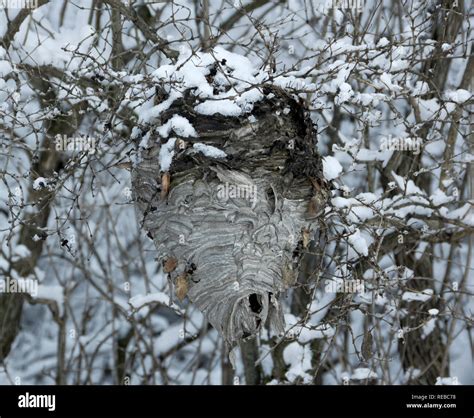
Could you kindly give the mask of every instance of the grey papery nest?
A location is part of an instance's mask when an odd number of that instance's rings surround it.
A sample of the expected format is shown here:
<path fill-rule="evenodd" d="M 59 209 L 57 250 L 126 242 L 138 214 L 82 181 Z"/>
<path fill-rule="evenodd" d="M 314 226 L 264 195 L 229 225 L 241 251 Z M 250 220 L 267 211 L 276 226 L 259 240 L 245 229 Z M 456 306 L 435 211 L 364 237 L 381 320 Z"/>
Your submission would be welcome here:
<path fill-rule="evenodd" d="M 194 111 L 197 99 L 189 90 L 160 116 L 159 126 L 164 126 L 175 114 L 186 118 L 195 129 L 197 136 L 184 138 L 171 132 L 170 137 L 176 137 L 172 162 L 167 173 L 160 171 L 159 148 L 170 140 L 156 136 L 153 145 L 141 151 L 141 160 L 132 171 L 134 198 L 139 209 L 141 225 L 154 241 L 159 259 L 173 284 L 178 298 L 187 297 L 206 317 L 224 338 L 230 348 L 241 340 L 254 335 L 267 323 L 276 334 L 285 331 L 280 295 L 295 283 L 299 261 L 317 225 L 317 217 L 324 209 L 327 198 L 327 183 L 323 180 L 321 159 L 316 151 L 313 125 L 302 104 L 285 91 L 272 85 L 262 87 L 265 98 L 254 104 L 252 112 L 240 117 L 227 117 L 217 114 L 206 116 Z M 225 157 L 203 150 L 201 145 L 192 147 L 197 143 L 215 147 L 227 153 Z"/>

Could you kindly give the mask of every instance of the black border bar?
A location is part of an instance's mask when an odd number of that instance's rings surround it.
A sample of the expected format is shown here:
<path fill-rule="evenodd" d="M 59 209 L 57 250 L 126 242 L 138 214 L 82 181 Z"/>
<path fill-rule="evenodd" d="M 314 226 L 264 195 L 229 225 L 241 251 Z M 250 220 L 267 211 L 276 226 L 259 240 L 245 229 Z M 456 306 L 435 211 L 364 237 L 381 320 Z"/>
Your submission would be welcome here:
<path fill-rule="evenodd" d="M 441 416 L 456 417 L 474 417 L 474 386 L 288 386 L 278 386 L 0 386 L 0 418 L 27 416 L 44 417 L 89 417 L 93 416 L 110 417 L 128 416 L 133 417 L 151 416 L 158 417 L 166 416 L 185 417 L 268 417 L 296 417 L 305 416 L 312 417 L 335 416 L 356 417 L 384 416 L 433 417 Z M 49 411 L 44 408 L 19 408 L 19 396 L 27 394 L 32 395 L 55 395 L 55 411 Z M 407 408 L 408 404 L 436 404 L 444 406 L 435 408 L 426 406 L 415 408 Z"/>

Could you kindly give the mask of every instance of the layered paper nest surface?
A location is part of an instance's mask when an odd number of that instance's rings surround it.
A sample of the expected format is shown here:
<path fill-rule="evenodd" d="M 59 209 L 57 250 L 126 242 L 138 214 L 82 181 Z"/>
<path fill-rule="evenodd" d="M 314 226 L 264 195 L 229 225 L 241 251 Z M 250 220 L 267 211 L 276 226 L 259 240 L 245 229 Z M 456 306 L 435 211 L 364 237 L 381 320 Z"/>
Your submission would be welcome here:
<path fill-rule="evenodd" d="M 253 336 L 267 323 L 277 334 L 285 330 L 280 297 L 283 291 L 295 283 L 299 262 L 327 200 L 327 186 L 323 179 L 320 157 L 316 151 L 313 125 L 301 101 L 289 92 L 268 82 L 258 87 L 260 95 L 245 111 L 232 115 L 223 115 L 219 111 L 203 114 L 201 105 L 210 100 L 201 98 L 194 87 L 184 89 L 146 130 L 146 141 L 142 141 L 139 158 L 132 171 L 132 184 L 141 226 L 155 242 L 158 259 L 174 285 L 178 298 L 188 298 L 206 317 L 232 348 L 243 339 Z M 211 65 L 206 79 L 208 83 L 230 64 L 225 59 L 225 65 Z M 163 83 L 163 100 L 168 100 L 173 91 Z M 219 97 L 213 99 L 214 110 L 219 109 Z M 237 91 L 232 100 L 239 102 Z"/>

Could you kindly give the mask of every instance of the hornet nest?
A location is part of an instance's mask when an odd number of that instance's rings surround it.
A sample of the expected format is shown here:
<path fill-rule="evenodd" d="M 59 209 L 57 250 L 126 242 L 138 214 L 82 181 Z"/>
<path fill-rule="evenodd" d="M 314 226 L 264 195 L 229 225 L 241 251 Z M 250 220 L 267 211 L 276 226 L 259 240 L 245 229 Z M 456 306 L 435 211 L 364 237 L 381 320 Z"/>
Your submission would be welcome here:
<path fill-rule="evenodd" d="M 321 156 L 316 152 L 316 134 L 311 120 L 301 99 L 271 82 L 265 82 L 254 88 L 260 93 L 258 99 L 240 113 L 227 110 L 230 99 L 218 100 L 233 93 L 234 105 L 243 96 L 228 79 L 239 69 L 237 64 L 232 67 L 233 55 L 221 50 L 219 60 L 199 67 L 198 71 L 212 89 L 211 99 L 203 102 L 202 88 L 184 84 L 177 96 L 174 88 L 161 80 L 160 94 L 163 101 L 175 94 L 171 103 L 145 131 L 150 140 L 141 147 L 139 159 L 132 171 L 132 188 L 141 226 L 154 241 L 160 262 L 174 285 L 178 299 L 186 297 L 200 310 L 224 338 L 229 348 L 235 347 L 240 341 L 254 335 L 266 324 L 277 333 L 285 331 L 280 295 L 295 283 L 300 259 L 318 224 L 318 216 L 324 211 L 329 194 L 328 185 L 323 177 Z M 210 54 L 201 54 L 200 63 L 204 61 Z M 202 111 L 204 102 L 208 110 Z"/>

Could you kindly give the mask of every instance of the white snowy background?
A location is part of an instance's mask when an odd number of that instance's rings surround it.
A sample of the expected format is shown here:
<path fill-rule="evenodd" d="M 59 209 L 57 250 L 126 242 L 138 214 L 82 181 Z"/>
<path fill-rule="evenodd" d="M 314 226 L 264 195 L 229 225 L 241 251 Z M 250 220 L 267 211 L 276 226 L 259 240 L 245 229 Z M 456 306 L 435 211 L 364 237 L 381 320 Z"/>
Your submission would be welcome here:
<path fill-rule="evenodd" d="M 208 13 L 210 35 L 200 19 L 201 2 L 185 0 L 157 3 L 80 0 L 76 2 L 51 0 L 27 16 L 8 45 L 0 46 L 0 275 L 16 277 L 10 263 L 30 257 L 28 248 L 21 243 L 22 218 L 36 210 L 31 191 L 54 193 L 48 224 L 32 239 L 45 241 L 30 278 L 39 282 L 38 290 L 24 306 L 20 330 L 8 357 L 0 366 L 0 384 L 115 384 L 219 384 L 223 382 L 224 343 L 194 306 L 174 299 L 163 271 L 156 263 L 153 243 L 140 230 L 133 205 L 129 171 L 118 164 L 135 161 L 137 150 L 157 137 L 146 128 L 189 87 L 202 101 L 195 110 L 205 115 L 240 116 L 250 114 L 253 104 L 264 97 L 259 85 L 270 81 L 304 100 L 316 125 L 325 178 L 335 186 L 325 217 L 329 226 L 318 278 L 312 285 L 306 316 L 291 310 L 292 291 L 285 296 L 287 334 L 282 355 L 286 368 L 280 379 L 274 376 L 273 337 L 264 330 L 259 337 L 260 362 L 266 383 L 311 383 L 315 375 L 314 352 L 318 349 L 322 385 L 372 380 L 379 384 L 403 384 L 420 370 L 404 370 L 398 349 L 403 302 L 420 303 L 422 338 L 439 326 L 446 346 L 449 375 L 438 377 L 439 384 L 474 384 L 472 329 L 474 278 L 472 263 L 473 196 L 472 191 L 472 83 L 460 88 L 468 63 L 473 20 L 471 2 L 465 0 L 461 31 L 454 41 L 440 46 L 432 39 L 433 23 L 430 19 L 435 2 L 366 0 L 361 13 L 331 8 L 331 1 L 212 1 Z M 96 141 L 91 151 L 63 150 L 64 168 L 50 177 L 37 177 L 34 168 L 44 148 L 45 126 L 59 114 L 70 115 L 79 105 L 81 118 L 75 136 L 88 135 Z M 416 274 L 409 267 L 400 265 L 392 251 L 378 254 L 378 240 L 395 232 L 405 236 L 402 246 L 417 259 L 428 256 L 433 268 L 433 287 L 419 292 L 403 285 Z M 361 259 L 368 260 L 360 276 L 366 280 L 363 292 L 355 292 L 346 317 L 328 321 L 327 313 L 337 293 L 329 290 L 328 281 L 341 284 L 352 278 L 352 269 Z M 196 133 L 189 121 L 177 115 L 156 131 L 169 140 L 159 154 L 163 172 L 171 165 L 176 137 L 196 137 Z M 119 5 L 143 12 L 152 33 L 180 54 L 176 64 L 166 57 L 155 42 L 125 15 L 110 12 Z M 422 66 L 441 50 L 450 64 L 442 90 L 437 92 Z M 232 90 L 215 91 L 206 78 L 210 66 L 225 59 L 233 80 Z M 405 177 L 390 169 L 396 155 L 411 161 L 420 158 L 418 171 Z M 38 70 L 56 96 L 54 104 L 42 100 L 47 94 L 29 78 Z M 19 10 L 0 10 L 0 37 L 5 37 Z M 225 157 L 219 149 L 195 143 L 195 150 L 213 158 Z M 121 33 L 120 51 L 114 50 L 112 21 L 118 21 Z M 370 330 L 373 356 L 365 360 L 360 352 Z M 239 356 L 233 382 L 245 383 L 243 365 Z M 156 101 L 156 85 L 168 84 L 167 99 Z M 408 152 L 381 146 L 388 138 L 407 147 Z M 212 53 L 199 51 L 202 42 L 213 43 Z M 422 304 L 428 301 L 440 302 L 440 310 Z M 447 234 L 462 237 L 452 241 L 440 238 Z M 454 136 L 451 153 L 446 151 L 448 140 Z M 423 187 L 416 179 L 424 174 Z"/>

